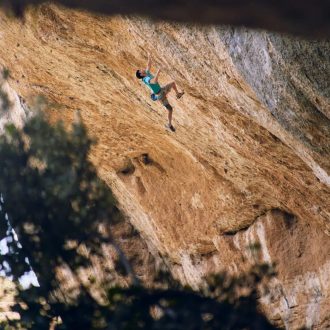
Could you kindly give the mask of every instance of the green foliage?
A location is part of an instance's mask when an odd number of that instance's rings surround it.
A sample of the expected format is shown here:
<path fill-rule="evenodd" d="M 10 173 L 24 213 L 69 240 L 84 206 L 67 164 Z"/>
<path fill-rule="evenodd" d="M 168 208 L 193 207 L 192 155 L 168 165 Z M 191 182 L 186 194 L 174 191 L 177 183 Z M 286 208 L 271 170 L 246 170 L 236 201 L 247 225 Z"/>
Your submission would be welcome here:
<path fill-rule="evenodd" d="M 85 127 L 80 123 L 74 124 L 70 132 L 66 131 L 61 123 L 50 126 L 42 115 L 32 117 L 20 131 L 13 126 L 7 126 L 5 135 L 0 137 L 0 190 L 4 199 L 0 216 L 0 233 L 2 238 L 8 235 L 8 221 L 18 235 L 21 246 L 12 240 L 9 254 L 1 256 L 2 262 L 6 262 L 11 266 L 7 273 L 16 281 L 30 266 L 24 261 L 27 256 L 41 286 L 18 291 L 14 308 L 21 316 L 20 320 L 5 322 L 6 329 L 49 329 L 50 324 L 58 317 L 56 329 L 152 329 L 158 330 L 183 329 L 272 329 L 271 325 L 257 310 L 257 287 L 267 278 L 272 276 L 272 269 L 266 265 L 258 265 L 249 272 L 238 277 L 227 276 L 226 272 L 209 278 L 204 288 L 197 292 L 187 287 L 183 287 L 166 272 L 158 272 L 153 288 L 147 288 L 135 281 L 135 277 L 124 256 L 109 234 L 104 234 L 100 229 L 102 224 L 106 229 L 121 218 L 111 191 L 98 177 L 95 169 L 88 159 L 90 148 L 93 142 L 87 135 Z M 101 304 L 90 293 L 90 289 L 81 283 L 77 274 L 78 268 L 90 266 L 91 255 L 102 255 L 101 244 L 109 241 L 113 243 L 125 270 L 133 279 L 132 284 L 125 288 L 109 283 L 105 284 L 106 300 Z M 64 266 L 69 267 L 78 284 L 79 291 L 75 294 L 60 286 L 55 275 L 56 269 Z M 79 248 L 82 244 L 87 247 L 88 253 L 81 253 Z"/>
<path fill-rule="evenodd" d="M 108 297 L 110 304 L 113 308 L 113 314 L 110 319 L 111 329 L 150 329 L 159 330 L 182 329 L 194 330 L 203 329 L 275 329 L 257 310 L 257 286 L 264 280 L 273 276 L 273 269 L 268 265 L 259 265 L 254 267 L 248 272 L 237 277 L 230 276 L 225 273 L 219 274 L 207 279 L 205 287 L 199 292 L 194 291 L 190 288 L 180 286 L 177 282 L 173 287 L 173 279 L 169 278 L 162 282 L 168 284 L 166 289 L 148 289 L 140 287 L 125 289 L 114 288 L 108 291 Z"/>
<path fill-rule="evenodd" d="M 40 282 L 40 287 L 20 292 L 19 299 L 27 303 L 29 309 L 27 314 L 18 304 L 16 308 L 24 318 L 25 322 L 39 322 L 33 317 L 29 321 L 28 314 L 40 313 L 40 323 L 45 319 L 48 323 L 52 313 L 58 314 L 63 306 L 52 305 L 50 314 L 48 306 L 38 301 L 51 301 L 51 295 L 58 287 L 54 272 L 59 266 L 68 265 L 74 273 L 79 267 L 86 267 L 90 265 L 90 256 L 101 254 L 101 243 L 108 239 L 100 232 L 100 223 L 109 226 L 111 222 L 119 220 L 119 212 L 112 194 L 108 188 L 98 177 L 95 169 L 88 159 L 88 154 L 93 141 L 87 136 L 85 127 L 81 124 L 74 124 L 71 131 L 67 132 L 61 123 L 52 126 L 41 116 L 36 116 L 27 122 L 22 131 L 16 129 L 13 125 L 7 126 L 6 134 L 0 137 L 0 190 L 4 198 L 1 214 L 1 237 L 6 237 L 6 215 L 9 215 L 9 222 L 18 235 L 21 247 L 12 239 L 10 245 L 10 254 L 1 257 L 11 265 L 9 273 L 15 281 L 30 268 L 24 260 L 27 256 Z M 89 255 L 78 252 L 77 247 L 83 243 L 88 249 Z"/>
<path fill-rule="evenodd" d="M 2 71 L 2 77 L 5 81 L 6 80 L 10 77 L 10 72 L 8 68 L 4 68 Z"/>
<path fill-rule="evenodd" d="M 4 92 L 3 87 L 3 83 L 8 79 L 10 75 L 10 71 L 6 68 L 4 68 L 1 73 L 0 76 L 0 102 L 1 106 L 0 110 L 3 111 L 8 111 L 9 108 L 10 110 L 11 104 L 11 103 L 6 92 Z"/>

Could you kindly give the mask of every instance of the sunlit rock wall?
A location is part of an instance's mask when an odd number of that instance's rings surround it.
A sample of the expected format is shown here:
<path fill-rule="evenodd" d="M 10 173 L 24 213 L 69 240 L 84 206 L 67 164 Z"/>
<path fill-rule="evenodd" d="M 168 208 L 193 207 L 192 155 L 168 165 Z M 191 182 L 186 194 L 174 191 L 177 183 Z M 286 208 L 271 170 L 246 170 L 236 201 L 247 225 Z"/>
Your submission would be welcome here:
<path fill-rule="evenodd" d="M 312 169 L 317 177 L 323 182 L 330 186 L 330 169 L 329 158 L 323 156 L 330 154 L 330 49 L 328 41 L 309 41 L 296 39 L 265 32 L 255 32 L 251 34 L 248 30 L 240 29 L 222 29 L 219 36 L 226 46 L 235 66 L 253 89 L 279 125 L 295 142 L 290 143 L 289 139 L 283 138 Z"/>
<path fill-rule="evenodd" d="M 68 124 L 72 121 L 75 110 L 79 108 L 90 133 L 99 140 L 91 156 L 101 176 L 113 189 L 123 210 L 151 249 L 162 256 L 178 278 L 196 287 L 206 274 L 223 269 L 238 272 L 254 261 L 247 248 L 250 243 L 260 242 L 263 260 L 277 262 L 279 274 L 274 284 L 274 297 L 263 304 L 264 310 L 276 324 L 294 329 L 303 325 L 322 329 L 329 326 L 329 280 L 328 275 L 330 243 L 329 166 L 329 42 L 293 40 L 273 34 L 226 28 L 188 26 L 166 23 L 154 23 L 142 19 L 122 17 L 108 18 L 43 5 L 39 10 L 27 13 L 24 24 L 1 16 L 0 56 L 2 64 L 11 70 L 10 84 L 27 100 L 40 93 L 49 99 L 48 113 L 51 120 L 63 119 Z M 166 110 L 159 104 L 151 101 L 149 92 L 135 77 L 135 69 L 145 67 L 147 50 L 155 56 L 153 70 L 160 66 L 164 69 L 160 79 L 162 84 L 175 80 L 186 93 L 180 101 L 170 95 L 170 101 L 174 108 L 175 134 L 165 130 Z"/>

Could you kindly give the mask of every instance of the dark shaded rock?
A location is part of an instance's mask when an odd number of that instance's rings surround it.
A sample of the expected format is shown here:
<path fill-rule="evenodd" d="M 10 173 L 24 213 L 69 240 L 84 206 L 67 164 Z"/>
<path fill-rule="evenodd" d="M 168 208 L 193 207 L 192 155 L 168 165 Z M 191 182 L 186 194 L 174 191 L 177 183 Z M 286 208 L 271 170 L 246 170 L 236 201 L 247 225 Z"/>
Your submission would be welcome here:
<path fill-rule="evenodd" d="M 305 0 L 284 1 L 260 0 L 247 1 L 235 0 L 230 1 L 224 0 L 212 1 L 214 0 L 196 0 L 192 1 L 188 0 L 181 1 L 177 0 L 160 1 L 144 0 L 140 1 L 130 0 L 116 0 L 110 2 L 106 0 L 97 0 L 93 1 L 85 0 L 53 0 L 52 2 L 67 6 L 71 8 L 84 9 L 110 15 L 119 14 L 133 14 L 146 15 L 156 19 L 164 19 L 173 21 L 190 22 L 206 24 L 221 24 L 242 25 L 250 27 L 256 27 L 285 32 L 301 34 L 307 36 L 328 37 L 330 30 L 330 3 L 326 0 L 309 1 Z M 31 4 L 35 5 L 46 2 L 45 0 L 20 0 L 10 1 L 6 0 L 3 5 L 12 10 L 16 16 L 23 16 L 25 7 Z"/>

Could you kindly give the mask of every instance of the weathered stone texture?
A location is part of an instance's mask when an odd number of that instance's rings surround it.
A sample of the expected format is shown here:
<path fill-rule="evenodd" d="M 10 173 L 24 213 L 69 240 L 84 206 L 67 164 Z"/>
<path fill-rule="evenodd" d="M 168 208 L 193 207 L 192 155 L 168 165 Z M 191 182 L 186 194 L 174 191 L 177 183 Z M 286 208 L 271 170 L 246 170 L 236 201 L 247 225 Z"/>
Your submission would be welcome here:
<path fill-rule="evenodd" d="M 330 42 L 323 41 L 318 42 L 295 39 L 287 36 L 281 36 L 266 32 L 255 32 L 251 34 L 248 30 L 240 29 L 220 29 L 219 37 L 227 47 L 234 64 L 245 79 L 256 93 L 259 98 L 288 134 L 292 136 L 296 142 L 300 144 L 302 151 L 300 157 L 305 158 L 303 152 L 307 153 L 310 161 L 303 159 L 313 168 L 316 175 L 325 183 L 330 184 L 330 165 L 328 160 L 330 156 Z"/>
<path fill-rule="evenodd" d="M 102 178 L 110 185 L 131 222 L 151 247 L 165 258 L 175 275 L 196 287 L 204 275 L 224 268 L 234 272 L 239 271 L 252 261 L 246 253 L 246 242 L 260 241 L 264 260 L 278 261 L 279 274 L 274 290 L 277 294 L 272 302 L 264 302 L 264 309 L 274 321 L 294 329 L 304 324 L 322 329 L 328 326 L 330 280 L 328 276 L 330 243 L 329 136 L 329 55 L 329 43 L 300 41 L 263 32 L 151 22 L 137 18 L 107 18 L 45 5 L 36 11 L 27 12 L 24 25 L 1 16 L 0 62 L 11 70 L 10 85 L 27 100 L 39 93 L 46 95 L 51 103 L 48 112 L 51 120 L 61 119 L 68 123 L 72 121 L 75 110 L 79 108 L 90 133 L 99 139 L 91 157 Z M 145 66 L 147 49 L 154 54 L 154 67 L 162 66 L 164 72 L 160 79 L 162 84 L 174 79 L 186 93 L 180 101 L 170 96 L 177 133 L 165 131 L 166 111 L 160 104 L 151 101 L 150 94 L 135 77 L 135 70 Z"/>

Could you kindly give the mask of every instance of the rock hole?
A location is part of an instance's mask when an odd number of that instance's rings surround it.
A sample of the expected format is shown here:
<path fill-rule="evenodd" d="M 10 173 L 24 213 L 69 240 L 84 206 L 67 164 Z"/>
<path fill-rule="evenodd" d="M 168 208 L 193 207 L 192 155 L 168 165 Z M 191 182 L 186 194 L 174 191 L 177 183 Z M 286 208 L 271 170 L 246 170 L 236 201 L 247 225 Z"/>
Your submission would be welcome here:
<path fill-rule="evenodd" d="M 284 218 L 283 216 L 284 220 L 285 226 L 289 229 L 293 227 L 296 221 L 295 216 L 293 214 L 286 212 L 284 212 Z"/>
<path fill-rule="evenodd" d="M 149 166 L 151 165 L 158 169 L 161 173 L 165 173 L 166 172 L 164 168 L 157 162 L 150 157 L 148 153 L 144 153 L 139 156 L 139 161 L 143 163 L 145 165 Z"/>
<path fill-rule="evenodd" d="M 141 156 L 141 157 L 143 164 L 147 165 L 151 165 L 153 161 L 152 160 L 149 156 L 148 153 L 143 153 Z"/>
<path fill-rule="evenodd" d="M 130 175 L 134 173 L 135 171 L 135 167 L 131 161 L 130 159 L 120 171 L 119 169 L 119 173 L 123 174 L 124 175 Z"/>

